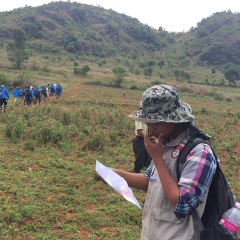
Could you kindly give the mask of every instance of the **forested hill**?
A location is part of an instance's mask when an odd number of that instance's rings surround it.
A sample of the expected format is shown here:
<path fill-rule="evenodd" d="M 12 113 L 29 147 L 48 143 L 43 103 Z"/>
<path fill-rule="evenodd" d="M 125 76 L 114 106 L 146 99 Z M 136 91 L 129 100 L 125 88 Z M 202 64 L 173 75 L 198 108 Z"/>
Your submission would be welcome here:
<path fill-rule="evenodd" d="M 147 25 L 141 24 L 138 20 L 111 10 L 106 10 L 102 8 L 78 3 L 62 2 L 56 2 L 38 7 L 27 7 L 14 10 L 10 12 L 4 12 L 0 14 L 0 38 L 7 40 L 10 38 L 12 30 L 18 27 L 25 30 L 30 41 L 30 46 L 39 52 L 50 51 L 54 53 L 64 50 L 71 53 L 89 54 L 98 57 L 107 57 L 123 53 L 128 53 L 143 54 L 151 52 L 161 51 L 166 46 L 169 33 L 161 34 Z"/>
<path fill-rule="evenodd" d="M 236 64 L 240 64 L 240 13 L 236 13 L 234 14 L 230 11 L 226 12 L 218 12 L 207 18 L 198 23 L 195 29 L 192 28 L 189 34 L 190 40 L 186 45 L 188 49 L 185 50 L 186 54 L 191 56 L 198 55 L 200 60 L 208 63 L 212 65 L 223 65 L 229 62 Z"/>
<path fill-rule="evenodd" d="M 37 54 L 67 55 L 72 58 L 78 56 L 85 56 L 94 57 L 96 61 L 108 58 L 113 65 L 117 62 L 128 67 L 131 60 L 131 66 L 143 68 L 149 67 L 153 67 L 153 71 L 148 69 L 145 73 L 150 75 L 155 73 L 161 77 L 174 76 L 181 80 L 188 80 L 196 78 L 196 72 L 203 66 L 213 72 L 217 71 L 226 76 L 230 82 L 234 83 L 240 79 L 240 14 L 229 11 L 218 12 L 199 22 L 196 28 L 192 28 L 187 32 L 176 33 L 167 31 L 160 26 L 158 30 L 152 28 L 139 22 L 138 19 L 132 17 L 99 7 L 73 2 L 54 2 L 38 7 L 26 7 L 7 12 L 0 12 L 0 47 L 4 53 L 8 43 L 11 39 L 12 31 L 17 28 L 23 29 L 26 33 L 28 42 L 28 48 Z M 205 76 L 198 77 L 201 81 L 205 81 Z M 136 70 L 138 74 L 145 70 Z M 155 65 L 158 71 L 154 70 Z"/>

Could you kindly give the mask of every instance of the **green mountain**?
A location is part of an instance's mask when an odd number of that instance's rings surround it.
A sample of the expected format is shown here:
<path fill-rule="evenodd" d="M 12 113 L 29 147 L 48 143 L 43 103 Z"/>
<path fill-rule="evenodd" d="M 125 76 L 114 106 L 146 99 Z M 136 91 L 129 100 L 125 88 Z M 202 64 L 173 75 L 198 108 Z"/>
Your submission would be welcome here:
<path fill-rule="evenodd" d="M 111 10 L 106 10 L 100 7 L 96 7 L 78 3 L 62 2 L 56 2 L 38 7 L 27 7 L 0 14 L 1 25 L 0 26 L 0 38 L 6 40 L 10 39 L 12 30 L 17 27 L 25 30 L 30 42 L 30 47 L 40 53 L 45 52 L 59 53 L 63 50 L 72 53 L 90 55 L 97 57 L 108 57 L 116 55 L 120 53 L 125 54 L 136 52 L 140 54 L 145 54 L 149 52 L 161 51 L 162 48 L 166 46 L 167 38 L 167 33 L 161 36 L 154 30 L 148 26 L 141 24 L 138 20 Z"/>
<path fill-rule="evenodd" d="M 27 7 L 16 9 L 12 11 L 0 13 L 0 48 L 7 61 L 6 46 L 11 39 L 13 30 L 17 28 L 23 29 L 26 33 L 27 37 L 28 47 L 31 51 L 32 55 L 39 56 L 46 54 L 53 56 L 67 56 L 72 60 L 91 61 L 96 63 L 103 60 L 108 62 L 110 67 L 118 64 L 127 67 L 130 73 L 151 76 L 155 75 L 159 78 L 175 78 L 181 81 L 188 81 L 205 82 L 210 75 L 217 73 L 219 83 L 223 83 L 225 73 L 230 71 L 231 76 L 228 80 L 234 84 L 240 77 L 240 69 L 238 66 L 240 62 L 240 14 L 229 11 L 219 12 L 214 14 L 198 23 L 196 28 L 193 28 L 188 32 L 175 33 L 166 31 L 161 27 L 157 30 L 141 23 L 135 18 L 130 17 L 124 14 L 120 14 L 112 10 L 107 10 L 101 7 L 97 7 L 84 4 L 67 2 L 54 2 L 38 7 Z"/>
<path fill-rule="evenodd" d="M 231 62 L 235 64 L 239 64 L 240 62 L 240 13 L 233 13 L 230 11 L 226 12 L 218 12 L 207 18 L 198 23 L 197 27 L 189 32 L 190 39 L 186 45 L 185 53 L 189 56 L 198 56 L 199 61 L 204 61 L 211 65 L 220 66 Z"/>

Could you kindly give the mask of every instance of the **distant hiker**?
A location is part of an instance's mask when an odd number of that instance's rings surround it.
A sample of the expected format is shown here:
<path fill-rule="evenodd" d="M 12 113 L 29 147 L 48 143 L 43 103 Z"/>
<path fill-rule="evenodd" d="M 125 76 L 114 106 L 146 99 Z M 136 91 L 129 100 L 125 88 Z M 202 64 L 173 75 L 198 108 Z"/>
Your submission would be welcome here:
<path fill-rule="evenodd" d="M 47 97 L 47 87 L 46 86 L 42 86 L 41 89 L 44 102 L 46 101 Z"/>
<path fill-rule="evenodd" d="M 53 97 L 54 93 L 54 85 L 52 83 L 50 86 L 50 97 Z"/>
<path fill-rule="evenodd" d="M 57 84 L 53 84 L 54 88 L 54 94 L 56 97 Z"/>
<path fill-rule="evenodd" d="M 50 85 L 48 83 L 46 88 L 47 90 L 47 96 L 50 96 Z"/>
<path fill-rule="evenodd" d="M 14 105 L 16 101 L 19 97 L 20 92 L 19 87 L 16 87 L 14 91 L 13 90 L 12 94 L 14 97 Z"/>
<path fill-rule="evenodd" d="M 40 106 L 42 94 L 41 88 L 39 86 L 35 88 L 34 91 L 34 104 L 35 106 L 37 102 L 38 102 Z"/>
<path fill-rule="evenodd" d="M 26 86 L 24 87 L 23 87 L 21 91 L 22 91 L 23 97 L 20 98 L 22 98 L 22 102 L 24 106 L 26 103 L 26 96 L 25 98 L 26 94 L 27 86 Z M 21 92 L 20 93 L 21 95 Z"/>
<path fill-rule="evenodd" d="M 31 91 L 30 86 L 28 86 L 25 92 L 25 98 L 27 106 L 31 106 L 32 100 L 32 99 L 34 96 L 32 90 Z"/>
<path fill-rule="evenodd" d="M 62 88 L 61 84 L 58 84 L 56 87 L 56 98 L 59 98 L 62 93 Z"/>
<path fill-rule="evenodd" d="M 21 87 L 23 88 L 19 90 L 19 98 L 20 98 L 22 103 L 24 103 L 25 93 L 25 88 L 27 87 Z"/>
<path fill-rule="evenodd" d="M 9 92 L 7 88 L 3 85 L 1 85 L 0 92 L 0 112 L 2 109 L 3 104 L 4 106 L 4 112 L 6 112 L 6 110 L 8 102 L 10 95 L 9 97 Z"/>

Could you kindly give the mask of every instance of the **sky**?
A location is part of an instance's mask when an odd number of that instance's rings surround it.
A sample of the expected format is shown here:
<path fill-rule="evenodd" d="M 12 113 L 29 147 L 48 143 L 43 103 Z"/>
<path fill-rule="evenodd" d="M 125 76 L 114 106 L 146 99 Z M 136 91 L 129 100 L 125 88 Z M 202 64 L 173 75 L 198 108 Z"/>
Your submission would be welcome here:
<path fill-rule="evenodd" d="M 77 2 L 90 5 L 103 7 L 105 9 L 111 9 L 119 13 L 124 13 L 124 14 L 138 19 L 141 23 L 146 24 L 156 29 L 161 27 L 170 32 L 180 32 L 184 31 L 186 32 L 192 27 L 196 27 L 198 22 L 205 18 L 210 17 L 213 13 L 230 10 L 233 12 L 240 12 L 240 4 L 238 0 L 61 0 L 66 1 Z M 35 7 L 50 3 L 53 0 L 0 0 L 0 12 L 9 11 L 21 7 L 30 6 Z"/>

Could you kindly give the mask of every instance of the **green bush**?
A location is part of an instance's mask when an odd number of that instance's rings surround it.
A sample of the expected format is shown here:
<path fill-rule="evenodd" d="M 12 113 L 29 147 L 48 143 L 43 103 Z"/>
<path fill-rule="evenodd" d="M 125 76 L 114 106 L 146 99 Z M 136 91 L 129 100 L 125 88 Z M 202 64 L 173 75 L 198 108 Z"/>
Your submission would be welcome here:
<path fill-rule="evenodd" d="M 49 127 L 45 127 L 41 129 L 40 130 L 38 134 L 39 134 L 39 139 L 41 139 L 43 143 L 47 143 L 51 140 L 52 136 L 52 129 L 48 128 Z"/>
<path fill-rule="evenodd" d="M 12 122 L 7 122 L 5 130 L 5 136 L 7 137 L 13 142 L 17 143 L 19 139 L 21 139 L 25 132 L 25 125 L 22 125 L 24 124 L 20 122 L 10 123 Z M 12 121 L 14 121 L 13 119 Z"/>
<path fill-rule="evenodd" d="M 223 101 L 224 100 L 224 96 L 223 95 L 218 93 L 214 93 L 214 99 L 219 101 Z"/>
<path fill-rule="evenodd" d="M 54 144 L 55 142 L 55 144 L 60 142 L 64 138 L 64 134 L 66 138 L 66 132 L 65 134 L 62 128 L 56 128 L 52 133 L 52 138 Z"/>
<path fill-rule="evenodd" d="M 98 149 L 103 149 L 106 143 L 106 136 L 100 132 L 96 132 L 91 135 L 91 138 L 88 139 L 86 144 L 84 148 L 87 149 L 95 151 L 100 150 Z"/>
<path fill-rule="evenodd" d="M 29 150 L 34 151 L 37 145 L 37 141 L 35 140 L 27 140 L 24 142 L 24 146 L 23 149 L 25 150 Z"/>
<path fill-rule="evenodd" d="M 130 88 L 130 90 L 138 90 L 138 87 L 136 85 L 132 85 Z"/>
<path fill-rule="evenodd" d="M 232 99 L 229 97 L 224 100 L 227 102 L 232 102 Z"/>

